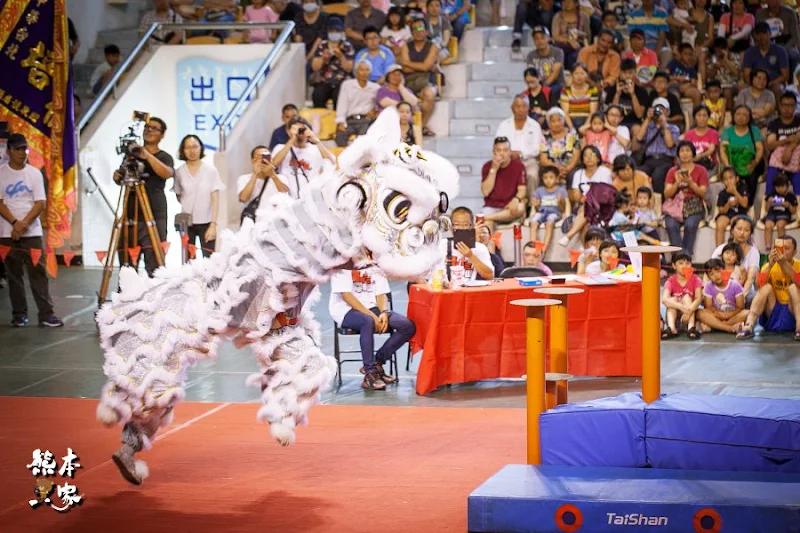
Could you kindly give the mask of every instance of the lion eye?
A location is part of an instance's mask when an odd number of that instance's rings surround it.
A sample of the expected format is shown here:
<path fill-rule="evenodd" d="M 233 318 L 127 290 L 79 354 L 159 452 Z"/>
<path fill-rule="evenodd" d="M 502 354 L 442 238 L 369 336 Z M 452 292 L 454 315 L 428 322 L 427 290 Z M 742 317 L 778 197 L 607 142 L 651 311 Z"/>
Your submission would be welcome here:
<path fill-rule="evenodd" d="M 440 193 L 440 197 L 439 208 L 440 214 L 445 214 L 449 208 L 449 199 L 447 194 L 443 192 Z"/>
<path fill-rule="evenodd" d="M 394 224 L 401 224 L 406 221 L 411 205 L 411 201 L 405 196 L 398 192 L 394 191 L 387 196 L 384 200 L 384 209 Z"/>

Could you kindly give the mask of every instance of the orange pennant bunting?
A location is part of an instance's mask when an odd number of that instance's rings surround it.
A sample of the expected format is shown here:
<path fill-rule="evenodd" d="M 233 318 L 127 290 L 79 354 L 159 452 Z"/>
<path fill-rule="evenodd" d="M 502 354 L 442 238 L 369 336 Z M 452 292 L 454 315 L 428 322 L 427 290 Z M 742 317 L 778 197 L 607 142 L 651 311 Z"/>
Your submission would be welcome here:
<path fill-rule="evenodd" d="M 732 271 L 726 270 L 721 270 L 720 273 L 723 283 L 728 283 L 731 277 L 732 273 Z"/>
<path fill-rule="evenodd" d="M 99 251 L 95 252 L 97 258 L 100 263 L 104 262 L 107 256 L 107 252 L 103 250 Z"/>
<path fill-rule="evenodd" d="M 544 243 L 540 241 L 534 241 L 535 251 L 538 255 L 539 254 L 544 250 Z"/>
<path fill-rule="evenodd" d="M 58 273 L 58 264 L 56 255 L 53 251 L 49 251 L 46 255 L 46 270 L 48 274 L 51 278 L 56 278 Z"/>
<path fill-rule="evenodd" d="M 582 253 L 580 250 L 578 250 L 570 249 L 569 252 L 571 268 L 574 268 L 578 261 Z"/>
<path fill-rule="evenodd" d="M 163 255 L 165 255 L 166 256 L 168 252 L 170 245 L 171 244 L 167 241 L 164 241 L 160 243 L 161 249 L 162 247 Z"/>
<path fill-rule="evenodd" d="M 619 258 L 617 257 L 612 256 L 607 259 L 609 266 L 612 270 L 616 268 L 619 262 Z"/>
<path fill-rule="evenodd" d="M 68 252 L 64 251 L 62 255 L 66 266 L 69 267 L 73 258 L 74 258 L 75 254 L 74 252 Z"/>
<path fill-rule="evenodd" d="M 187 248 L 189 257 L 190 259 L 194 259 L 195 258 L 196 250 L 196 245 L 192 244 L 188 244 Z"/>
<path fill-rule="evenodd" d="M 693 267 L 689 266 L 682 268 L 681 272 L 685 279 L 690 279 L 693 275 L 695 271 Z"/>
<path fill-rule="evenodd" d="M 137 264 L 138 258 L 141 250 L 141 246 L 133 246 L 135 247 L 130 247 L 128 248 L 128 252 L 131 258 L 131 260 L 134 265 Z"/>
<path fill-rule="evenodd" d="M 11 250 L 11 247 L 9 246 L 4 245 L 0 245 L 0 260 L 4 261 Z"/>
<path fill-rule="evenodd" d="M 794 276 L 795 284 L 799 286 L 800 286 L 800 273 L 795 273 Z"/>
<path fill-rule="evenodd" d="M 187 234 L 182 234 L 181 236 L 181 240 L 182 246 L 186 247 L 189 241 L 189 238 Z"/>
<path fill-rule="evenodd" d="M 766 272 L 759 272 L 757 280 L 759 288 L 764 286 L 766 283 L 768 279 L 768 273 Z"/>
<path fill-rule="evenodd" d="M 30 251 L 31 259 L 34 265 L 34 266 L 38 265 L 40 260 L 42 256 L 42 249 L 36 248 L 31 248 Z"/>

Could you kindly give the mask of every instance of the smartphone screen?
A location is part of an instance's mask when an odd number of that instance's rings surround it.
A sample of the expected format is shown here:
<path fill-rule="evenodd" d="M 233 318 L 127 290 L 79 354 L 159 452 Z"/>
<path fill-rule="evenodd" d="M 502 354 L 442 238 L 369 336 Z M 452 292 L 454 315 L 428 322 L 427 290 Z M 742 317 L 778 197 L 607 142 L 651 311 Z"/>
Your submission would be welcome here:
<path fill-rule="evenodd" d="M 453 230 L 453 246 L 462 241 L 467 247 L 471 249 L 475 247 L 476 241 L 475 231 L 472 229 L 467 230 Z"/>

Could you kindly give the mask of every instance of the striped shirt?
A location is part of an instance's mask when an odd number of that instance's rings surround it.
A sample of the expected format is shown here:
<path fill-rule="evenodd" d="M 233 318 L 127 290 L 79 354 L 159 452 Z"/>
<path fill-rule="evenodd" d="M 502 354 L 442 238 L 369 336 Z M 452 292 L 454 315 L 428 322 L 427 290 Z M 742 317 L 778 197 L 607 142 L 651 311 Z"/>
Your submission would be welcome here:
<path fill-rule="evenodd" d="M 560 98 L 560 104 L 568 104 L 568 115 L 573 118 L 588 118 L 591 113 L 591 103 L 597 104 L 599 98 L 599 94 L 596 87 L 590 87 L 584 96 L 577 96 L 573 94 L 572 88 L 567 88 Z"/>
<path fill-rule="evenodd" d="M 664 31 L 665 35 L 669 30 L 667 22 L 667 12 L 662 8 L 655 6 L 652 15 L 647 15 L 642 7 L 631 12 L 627 19 L 628 24 L 627 26 L 629 31 L 636 29 L 642 30 L 645 35 L 645 46 L 650 49 L 655 50 L 658 42 L 660 33 Z"/>

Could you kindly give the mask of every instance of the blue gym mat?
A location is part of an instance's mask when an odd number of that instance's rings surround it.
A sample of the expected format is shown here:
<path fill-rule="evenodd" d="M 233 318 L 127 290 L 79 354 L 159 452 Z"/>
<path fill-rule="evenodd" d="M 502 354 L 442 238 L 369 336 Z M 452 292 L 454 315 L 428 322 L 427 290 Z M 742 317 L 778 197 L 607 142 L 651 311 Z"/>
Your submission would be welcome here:
<path fill-rule="evenodd" d="M 632 532 L 649 531 L 687 533 L 695 532 L 704 533 L 800 533 L 800 475 L 625 468 L 507 465 L 468 496 L 468 531 L 473 532 L 513 533 L 522 532 L 553 533 Z"/>
<path fill-rule="evenodd" d="M 646 423 L 645 442 L 649 464 L 655 468 L 661 468 L 800 473 L 800 402 L 791 400 L 705 395 L 678 394 L 663 395 L 645 408 Z"/>
<path fill-rule="evenodd" d="M 648 465 L 645 448 L 645 403 L 639 393 L 627 393 L 619 396 L 560 406 L 540 414 L 540 434 L 543 465 L 644 467 Z"/>

